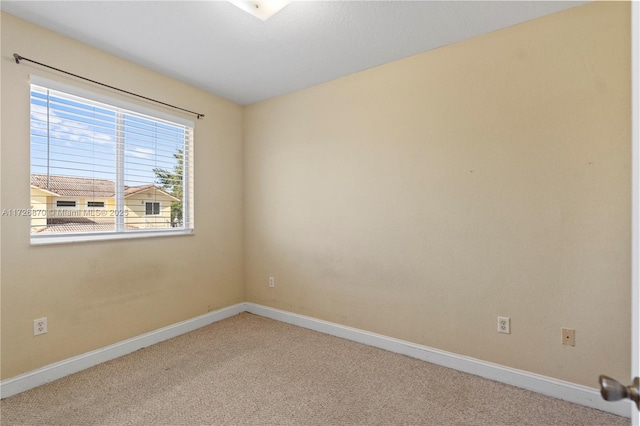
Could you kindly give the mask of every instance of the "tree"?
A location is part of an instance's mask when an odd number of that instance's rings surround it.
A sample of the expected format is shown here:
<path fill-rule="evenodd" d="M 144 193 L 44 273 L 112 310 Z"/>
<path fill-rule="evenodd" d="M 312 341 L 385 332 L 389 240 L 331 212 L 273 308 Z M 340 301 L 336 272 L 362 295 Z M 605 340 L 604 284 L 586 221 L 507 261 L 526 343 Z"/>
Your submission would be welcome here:
<path fill-rule="evenodd" d="M 176 160 L 176 164 L 173 171 L 169 171 L 161 168 L 154 168 L 153 171 L 156 176 L 156 183 L 164 190 L 170 193 L 181 201 L 171 202 L 171 226 L 174 227 L 182 226 L 183 222 L 183 173 L 184 169 L 183 160 L 183 149 L 179 149 L 173 155 Z"/>

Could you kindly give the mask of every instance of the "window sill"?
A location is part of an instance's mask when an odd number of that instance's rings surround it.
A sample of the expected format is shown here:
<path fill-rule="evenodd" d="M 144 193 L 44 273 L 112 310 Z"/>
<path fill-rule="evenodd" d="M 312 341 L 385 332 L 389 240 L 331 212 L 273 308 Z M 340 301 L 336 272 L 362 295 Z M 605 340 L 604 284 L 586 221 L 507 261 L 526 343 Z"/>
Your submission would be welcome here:
<path fill-rule="evenodd" d="M 166 230 L 160 231 L 156 230 L 144 231 L 133 231 L 118 233 L 108 232 L 83 233 L 60 235 L 41 235 L 31 236 L 30 243 L 32 246 L 39 245 L 48 245 L 74 243 L 90 242 L 112 240 L 119 240 L 177 236 L 194 234 L 193 229 L 180 229 L 178 230 Z"/>

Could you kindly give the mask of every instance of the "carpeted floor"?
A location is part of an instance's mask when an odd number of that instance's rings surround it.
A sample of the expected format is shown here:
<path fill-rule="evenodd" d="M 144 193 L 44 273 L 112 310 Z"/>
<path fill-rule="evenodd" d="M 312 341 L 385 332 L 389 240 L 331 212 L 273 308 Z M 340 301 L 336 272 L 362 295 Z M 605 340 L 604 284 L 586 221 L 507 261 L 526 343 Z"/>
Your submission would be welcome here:
<path fill-rule="evenodd" d="M 463 373 L 371 347 L 249 314 L 239 315 L 1 401 L 1 425 L 323 425 L 630 425 L 628 419 Z"/>

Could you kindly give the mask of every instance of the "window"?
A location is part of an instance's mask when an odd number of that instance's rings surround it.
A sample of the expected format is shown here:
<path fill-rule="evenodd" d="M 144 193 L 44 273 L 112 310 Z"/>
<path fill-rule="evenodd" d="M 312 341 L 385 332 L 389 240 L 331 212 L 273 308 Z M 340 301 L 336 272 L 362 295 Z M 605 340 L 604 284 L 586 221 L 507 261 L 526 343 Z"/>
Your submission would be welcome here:
<path fill-rule="evenodd" d="M 31 244 L 143 236 L 192 233 L 193 229 L 193 168 L 192 147 L 193 123 L 183 119 L 32 76 L 30 136 L 31 142 Z"/>
<path fill-rule="evenodd" d="M 76 206 L 76 201 L 58 200 L 56 202 L 56 207 L 60 208 L 62 207 L 71 208 L 75 208 Z"/>
<path fill-rule="evenodd" d="M 158 202 L 145 202 L 145 215 L 149 216 L 150 215 L 159 215 L 160 213 L 160 203 Z"/>

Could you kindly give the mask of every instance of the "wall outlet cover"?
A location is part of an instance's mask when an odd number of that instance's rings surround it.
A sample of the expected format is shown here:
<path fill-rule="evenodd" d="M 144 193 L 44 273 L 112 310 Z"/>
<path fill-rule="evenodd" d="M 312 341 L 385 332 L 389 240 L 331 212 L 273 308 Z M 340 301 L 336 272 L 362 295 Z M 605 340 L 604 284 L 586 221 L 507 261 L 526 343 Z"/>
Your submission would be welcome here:
<path fill-rule="evenodd" d="M 33 334 L 34 336 L 41 335 L 47 333 L 48 329 L 47 319 L 48 318 L 44 317 L 43 318 L 35 319 L 33 323 Z"/>
<path fill-rule="evenodd" d="M 562 344 L 564 345 L 575 346 L 576 341 L 575 340 L 575 329 L 565 328 L 561 328 L 562 334 Z"/>
<path fill-rule="evenodd" d="M 497 322 L 497 329 L 498 333 L 509 334 L 510 334 L 510 318 L 508 317 L 503 317 L 499 316 Z"/>

